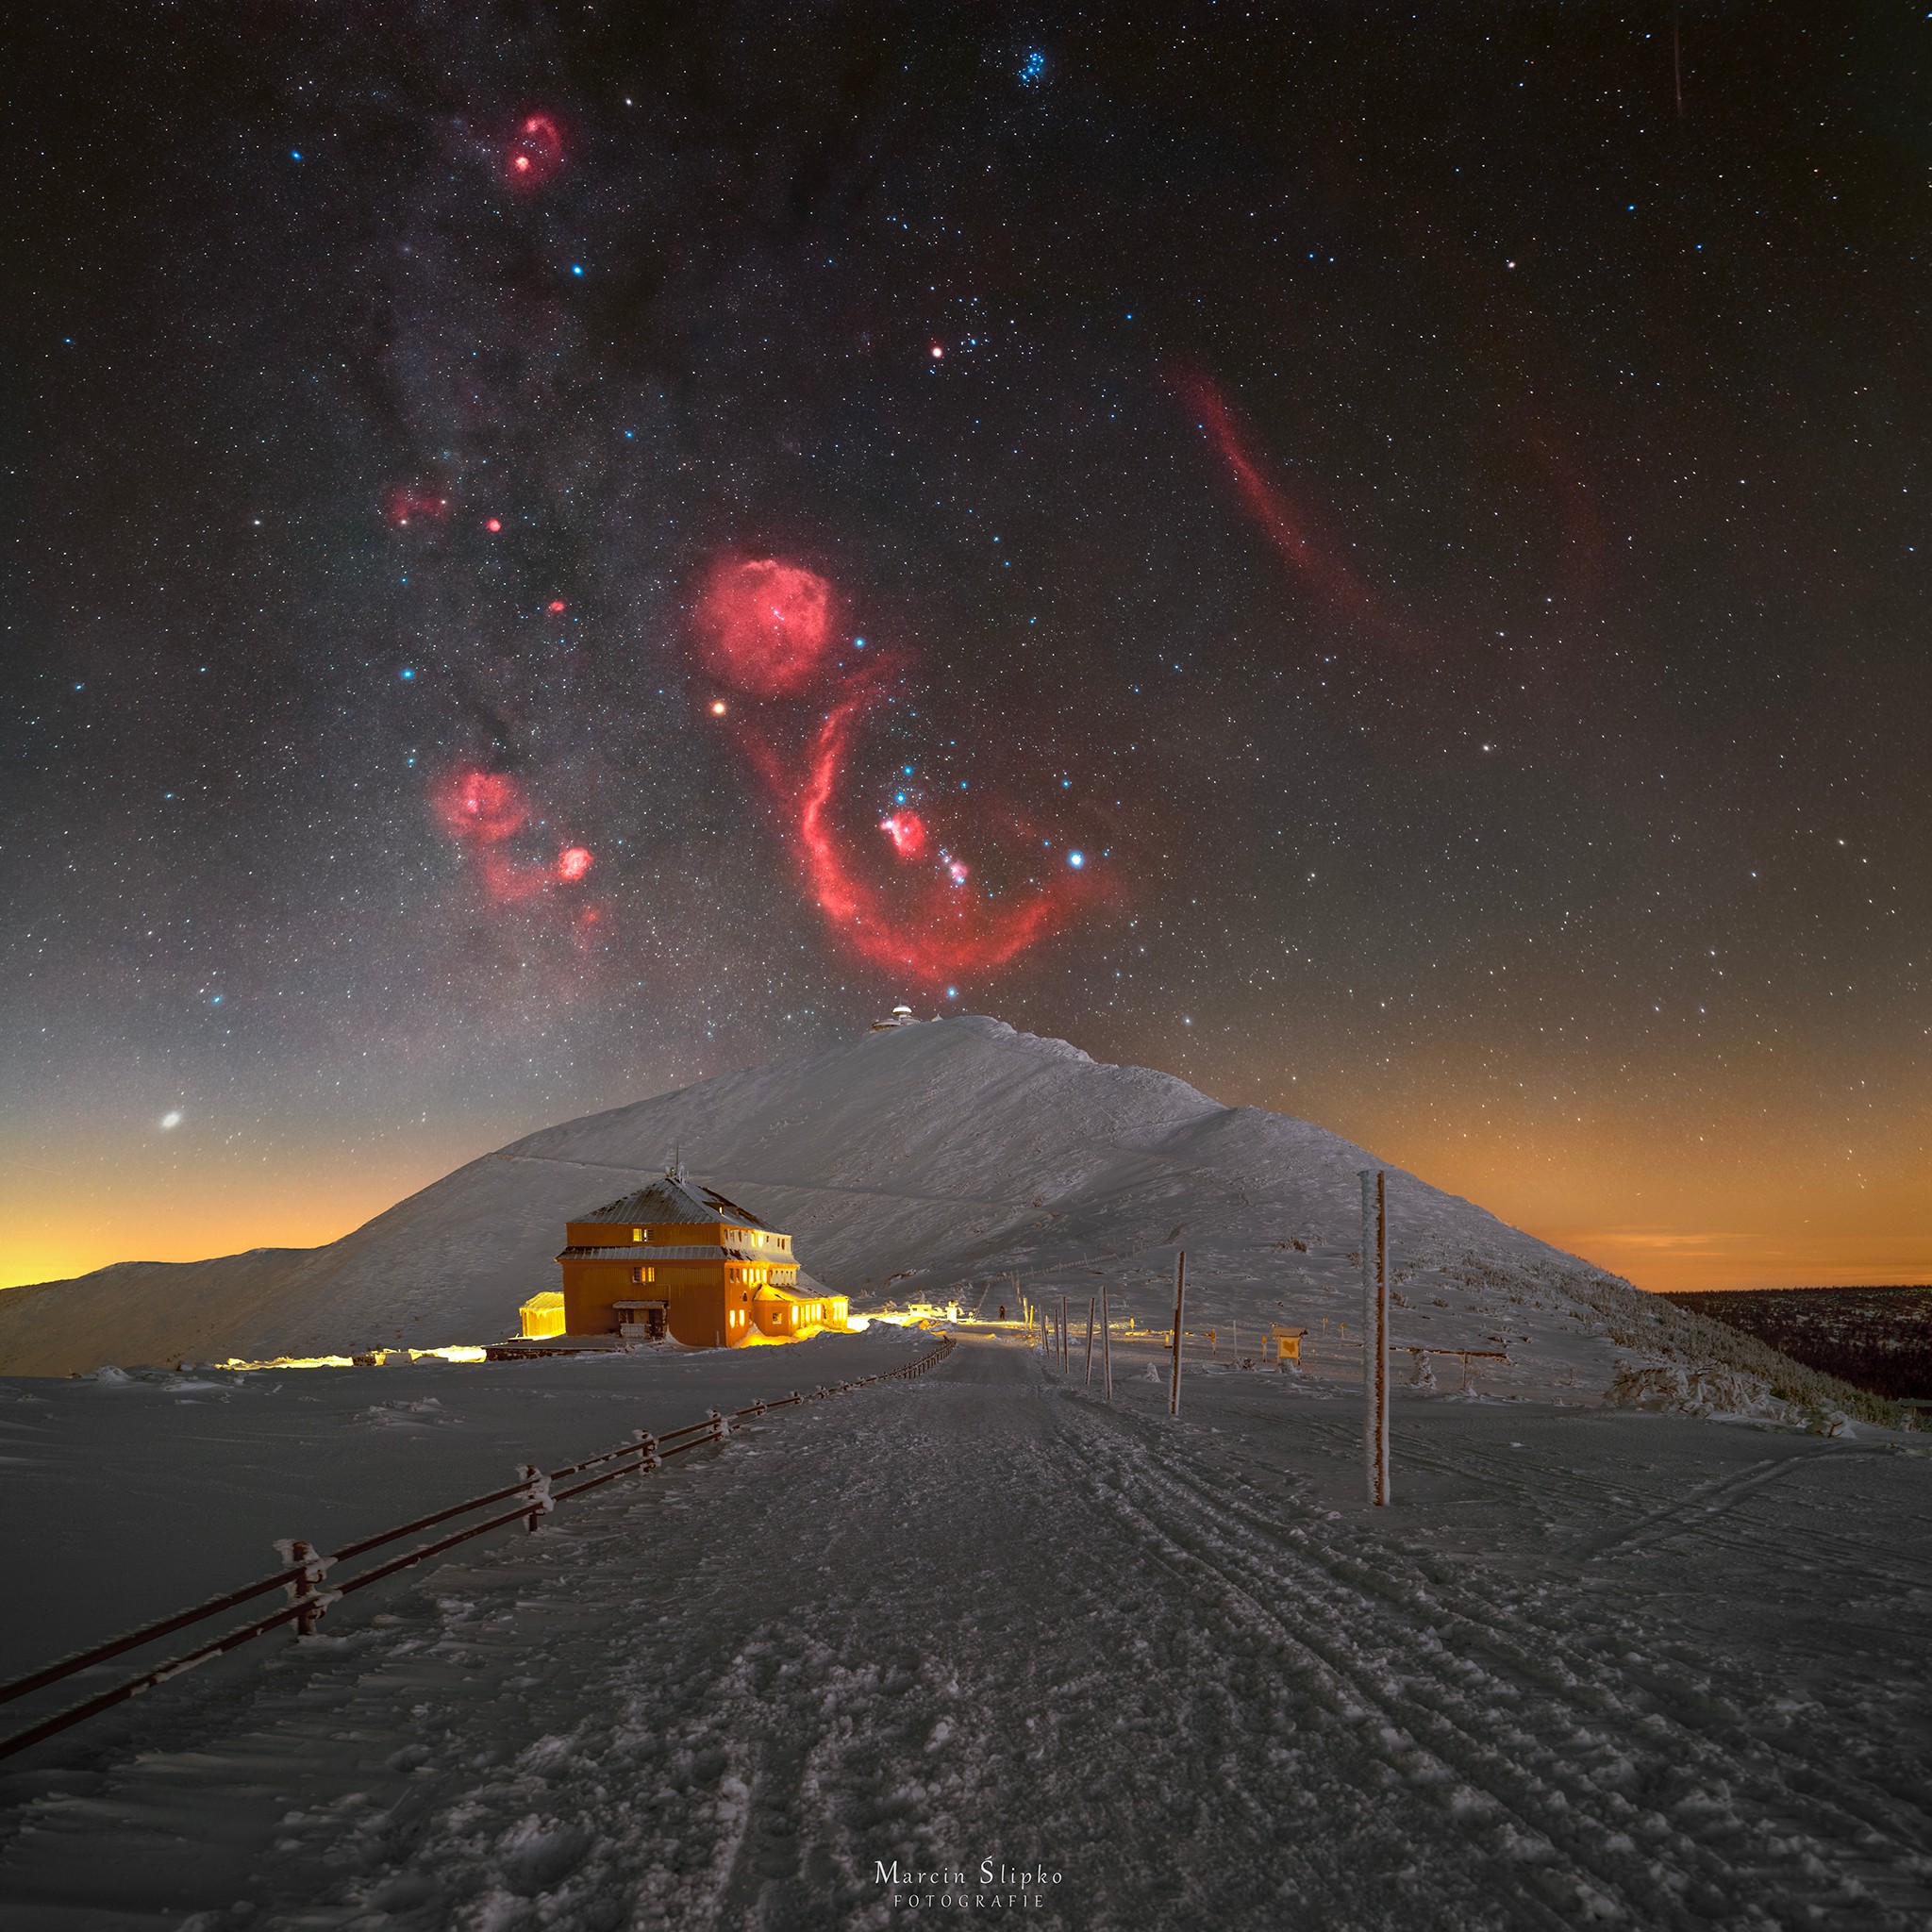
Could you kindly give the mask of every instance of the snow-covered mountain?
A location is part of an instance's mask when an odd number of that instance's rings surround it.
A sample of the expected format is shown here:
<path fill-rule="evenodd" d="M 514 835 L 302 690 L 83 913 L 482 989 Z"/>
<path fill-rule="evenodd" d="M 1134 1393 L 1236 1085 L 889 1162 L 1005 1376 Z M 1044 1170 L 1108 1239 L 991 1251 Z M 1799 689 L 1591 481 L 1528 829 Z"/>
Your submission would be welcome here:
<path fill-rule="evenodd" d="M 421 1347 L 488 1341 L 513 1330 L 518 1302 L 554 1282 L 564 1221 L 662 1172 L 677 1148 L 691 1174 L 794 1233 L 805 1267 L 863 1306 L 1016 1274 L 1034 1295 L 1074 1291 L 1080 1306 L 1103 1272 L 1122 1310 L 1158 1321 L 1170 1306 L 1174 1246 L 1189 1249 L 1192 1305 L 1204 1319 L 1257 1320 L 1343 1304 L 1357 1278 L 1360 1169 L 1376 1164 L 1369 1153 L 1308 1123 L 1251 1108 L 1225 1108 L 1171 1074 L 1098 1063 L 1073 1046 L 981 1017 L 958 1017 L 879 1031 L 824 1053 L 744 1070 L 543 1130 L 467 1164 L 334 1242 L 314 1250 L 267 1250 L 194 1264 L 130 1263 L 0 1294 L 0 1374 L 57 1374 L 100 1362 L 324 1353 L 397 1342 Z M 1481 1208 L 1391 1170 L 1391 1248 L 1404 1271 L 1474 1259 L 1548 1281 L 1604 1284 L 1600 1273 L 1504 1224 Z"/>

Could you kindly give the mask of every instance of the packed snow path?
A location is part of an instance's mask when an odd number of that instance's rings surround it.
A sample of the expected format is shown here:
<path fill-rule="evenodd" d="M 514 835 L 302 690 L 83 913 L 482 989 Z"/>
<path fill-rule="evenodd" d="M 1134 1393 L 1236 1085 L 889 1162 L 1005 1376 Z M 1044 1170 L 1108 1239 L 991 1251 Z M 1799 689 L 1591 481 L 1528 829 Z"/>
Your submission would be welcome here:
<path fill-rule="evenodd" d="M 926 1379 L 769 1418 L 730 1443 L 399 1590 L 368 1621 L 155 1694 L 141 1754 L 42 1784 L 0 1867 L 14 1927 L 877 1927 L 924 1914 L 908 1898 L 985 1899 L 932 1916 L 1007 1921 L 1027 1871 L 1025 1924 L 1074 1928 L 1932 1926 L 1923 1658 L 1932 1582 L 1924 1459 L 1660 1418 L 1420 1402 L 1398 1416 L 1398 1507 L 1359 1508 L 1352 1405 L 1270 1374 L 1193 1377 L 1178 1425 L 1141 1360 L 1122 1364 L 1112 1410 L 1053 1379 L 1017 1345 L 978 1342 Z M 1812 1682 L 1781 1653 L 1777 1610 L 1818 1593 L 1847 1651 Z M 878 1882 L 892 1866 L 966 1878 Z"/>

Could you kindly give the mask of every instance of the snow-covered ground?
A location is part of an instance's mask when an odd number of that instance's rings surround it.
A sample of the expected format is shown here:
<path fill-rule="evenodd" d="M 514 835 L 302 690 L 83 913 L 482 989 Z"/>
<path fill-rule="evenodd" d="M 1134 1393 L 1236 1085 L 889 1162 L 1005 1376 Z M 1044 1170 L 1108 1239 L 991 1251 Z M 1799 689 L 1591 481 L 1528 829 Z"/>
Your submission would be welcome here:
<path fill-rule="evenodd" d="M 1196 1365 L 1173 1423 L 1152 1350 L 1120 1350 L 1111 1409 L 1012 1341 L 969 1340 L 937 1374 L 772 1415 L 727 1444 L 561 1509 L 541 1533 L 478 1545 L 344 1605 L 311 1641 L 268 1641 L 0 1768 L 12 1805 L 0 1866 L 8 1929 L 132 1928 L 883 1927 L 922 1919 L 1101 1928 L 1932 1926 L 1932 1808 L 1924 1664 L 1932 1617 L 1932 1469 L 1920 1440 L 1857 1424 L 1843 1436 L 1601 1406 L 1558 1388 L 1404 1391 L 1395 1407 L 1396 1504 L 1362 1507 L 1357 1411 L 1339 1336 L 1303 1376 Z M 774 1374 L 778 1350 L 752 1358 L 686 1357 L 635 1417 L 621 1363 L 583 1366 L 572 1406 L 553 1364 L 529 1373 L 415 1440 L 319 1399 L 313 1443 L 380 1444 L 397 1483 L 464 1430 L 487 1469 L 554 1424 L 558 1450 L 585 1448 L 680 1393 L 706 1407 L 712 1374 Z M 159 1472 L 175 1428 L 213 1466 L 258 1394 L 196 1410 L 161 1392 L 93 1388 L 73 1401 L 150 1403 L 143 1456 Z M 79 1536 L 111 1471 L 70 1465 L 63 1495 Z M 302 1531 L 290 1507 L 244 1497 L 248 1541 Z M 488 1376 L 423 1369 L 394 1373 L 485 1391 Z M 891 1882 L 892 1867 L 965 1878 Z"/>
<path fill-rule="evenodd" d="M 822 1335 L 806 1343 L 724 1352 L 664 1348 L 522 1362 L 242 1373 L 147 1371 L 78 1379 L 0 1379 L 0 1547 L 7 1551 L 7 1588 L 0 1591 L 0 1680 L 199 1602 L 278 1568 L 274 1542 L 297 1537 L 328 1550 L 504 1485 L 525 1461 L 549 1469 L 620 1443 L 638 1427 L 661 1432 L 721 1410 L 874 1374 L 932 1347 L 930 1335 L 883 1326 L 857 1336 Z M 35 1714 L 76 1701 L 71 1684 L 32 1706 Z M 6 1707 L 0 1707 L 0 1736 L 22 1727 Z M 90 1690 L 127 1674 L 116 1663 Z"/>

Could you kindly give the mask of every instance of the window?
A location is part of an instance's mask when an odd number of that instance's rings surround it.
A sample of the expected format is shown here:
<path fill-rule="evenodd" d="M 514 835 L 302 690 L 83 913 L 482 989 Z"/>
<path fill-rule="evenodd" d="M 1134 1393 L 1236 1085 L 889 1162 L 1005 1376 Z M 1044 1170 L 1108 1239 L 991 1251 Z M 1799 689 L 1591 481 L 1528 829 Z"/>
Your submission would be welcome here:
<path fill-rule="evenodd" d="M 640 1227 L 632 1227 L 631 1232 L 631 1240 L 633 1243 L 641 1243 L 644 1239 L 644 1230 Z"/>

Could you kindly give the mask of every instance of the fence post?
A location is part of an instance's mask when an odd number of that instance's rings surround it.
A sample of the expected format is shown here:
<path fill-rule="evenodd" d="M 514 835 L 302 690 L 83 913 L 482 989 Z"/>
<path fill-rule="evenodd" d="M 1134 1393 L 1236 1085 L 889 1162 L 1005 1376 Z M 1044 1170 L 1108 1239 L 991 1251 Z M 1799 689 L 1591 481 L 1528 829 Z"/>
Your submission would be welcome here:
<path fill-rule="evenodd" d="M 653 1434 L 646 1430 L 637 1430 L 633 1439 L 640 1453 L 640 1457 L 634 1474 L 641 1477 L 661 1466 L 657 1453 L 657 1441 Z"/>
<path fill-rule="evenodd" d="M 337 1599 L 334 1593 L 324 1592 L 319 1588 L 330 1565 L 331 1560 L 319 1555 L 311 1544 L 303 1540 L 277 1540 L 273 1546 L 288 1565 L 300 1567 L 300 1574 L 284 1586 L 290 1600 L 300 1607 L 293 1623 L 294 1634 L 301 1638 L 312 1635 L 326 1607 Z"/>
<path fill-rule="evenodd" d="M 1380 1170 L 1361 1171 L 1364 1403 L 1364 1450 L 1368 1500 L 1372 1506 L 1386 1506 L 1391 1500 L 1389 1390 L 1389 1292 L 1387 1253 L 1386 1173 Z"/>
<path fill-rule="evenodd" d="M 1175 1283 L 1176 1292 L 1174 1324 L 1170 1413 L 1171 1417 L 1177 1417 L 1179 1410 L 1180 1378 L 1182 1357 L 1185 1272 L 1185 1250 L 1177 1252 Z"/>
<path fill-rule="evenodd" d="M 549 1513 L 556 1507 L 551 1494 L 549 1476 L 534 1465 L 517 1465 L 517 1473 L 524 1480 L 531 1506 L 525 1517 L 526 1531 L 533 1534 L 537 1531 L 539 1516 Z"/>
<path fill-rule="evenodd" d="M 1090 1295 L 1089 1318 L 1087 1326 L 1085 1381 L 1083 1385 L 1091 1389 L 1092 1367 L 1095 1300 Z"/>
<path fill-rule="evenodd" d="M 1104 1280 L 1101 1294 L 1101 1325 L 1104 1398 L 1110 1406 L 1111 1398 L 1110 1341 L 1110 1326 L 1107 1286 Z"/>

